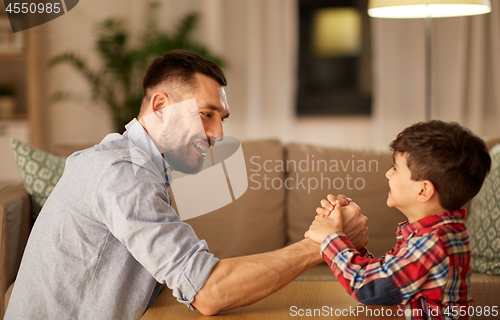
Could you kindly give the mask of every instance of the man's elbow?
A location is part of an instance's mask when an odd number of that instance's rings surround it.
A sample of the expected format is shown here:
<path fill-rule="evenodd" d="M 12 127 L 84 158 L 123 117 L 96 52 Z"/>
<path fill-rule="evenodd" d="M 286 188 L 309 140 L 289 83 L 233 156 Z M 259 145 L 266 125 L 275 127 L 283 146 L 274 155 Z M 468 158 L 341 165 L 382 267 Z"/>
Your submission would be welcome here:
<path fill-rule="evenodd" d="M 219 312 L 217 309 L 213 308 L 210 306 L 195 306 L 195 307 L 202 315 L 207 316 L 211 316 L 215 315 Z"/>
<path fill-rule="evenodd" d="M 222 311 L 222 310 L 216 301 L 203 292 L 199 291 L 196 295 L 194 300 L 192 304 L 200 313 L 206 316 L 212 316 Z"/>

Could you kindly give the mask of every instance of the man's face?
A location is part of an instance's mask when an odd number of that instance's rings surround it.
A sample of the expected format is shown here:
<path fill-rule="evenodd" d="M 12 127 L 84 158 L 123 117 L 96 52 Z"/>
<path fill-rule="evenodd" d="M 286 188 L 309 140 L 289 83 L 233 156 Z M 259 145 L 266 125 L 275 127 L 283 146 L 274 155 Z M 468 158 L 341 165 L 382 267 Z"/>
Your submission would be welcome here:
<path fill-rule="evenodd" d="M 417 201 L 417 197 L 420 190 L 420 182 L 411 179 L 411 172 L 407 165 L 407 154 L 405 153 L 396 152 L 394 156 L 394 165 L 386 172 L 386 176 L 389 181 L 390 191 L 388 195 L 387 204 L 390 207 L 394 207 L 405 213 L 406 209 L 413 206 Z"/>
<path fill-rule="evenodd" d="M 230 115 L 224 90 L 216 81 L 209 77 L 201 74 L 195 74 L 198 85 L 197 90 L 182 97 L 182 102 L 167 106 L 154 112 L 156 116 L 160 115 L 164 120 L 158 130 L 151 130 L 147 128 L 149 134 L 173 170 L 192 174 L 200 171 L 206 156 L 210 156 L 208 146 L 214 145 L 216 141 L 221 141 L 223 137 L 222 122 Z"/>

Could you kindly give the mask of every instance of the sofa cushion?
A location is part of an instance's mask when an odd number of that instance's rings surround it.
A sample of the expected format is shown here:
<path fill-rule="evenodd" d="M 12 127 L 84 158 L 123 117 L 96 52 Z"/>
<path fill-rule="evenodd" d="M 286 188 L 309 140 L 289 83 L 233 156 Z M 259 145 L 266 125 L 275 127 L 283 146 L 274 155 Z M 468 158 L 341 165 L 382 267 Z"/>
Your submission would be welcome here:
<path fill-rule="evenodd" d="M 490 150 L 495 146 L 498 144 L 500 144 L 500 137 L 496 136 L 494 137 L 484 138 L 484 141 L 488 149 L 489 150 Z"/>
<path fill-rule="evenodd" d="M 265 172 L 262 166 L 264 161 L 269 160 L 273 162 L 284 160 L 283 144 L 276 140 L 244 142 L 242 144 L 248 178 L 248 189 L 242 196 L 226 206 L 210 213 L 184 221 L 191 225 L 199 238 L 207 241 L 210 250 L 217 258 L 225 258 L 266 252 L 282 248 L 285 244 L 284 206 L 285 200 L 285 192 L 283 188 L 279 189 L 267 188 L 269 182 L 263 179 L 268 178 L 275 181 L 275 185 L 284 180 L 284 172 Z"/>
<path fill-rule="evenodd" d="M 471 275 L 471 281 L 470 290 L 472 297 L 474 300 L 474 305 L 484 307 L 489 307 L 491 312 L 491 306 L 497 306 L 497 311 L 500 298 L 500 276 L 489 275 L 480 273 L 473 272 Z M 474 317 L 474 319 L 484 319 L 481 317 Z M 495 317 L 483 317 L 486 319 L 491 319 Z"/>
<path fill-rule="evenodd" d="M 63 172 L 65 164 L 65 158 L 59 157 L 45 152 L 35 148 L 27 144 L 15 139 L 11 139 L 11 146 L 15 155 L 15 159 L 27 192 L 31 196 L 32 204 L 31 210 L 32 212 L 32 218 L 36 219 L 43 205 L 60 178 Z"/>
<path fill-rule="evenodd" d="M 486 178 L 480 191 L 472 201 L 470 213 L 467 218 L 466 224 L 468 229 L 471 243 L 471 266 L 474 271 L 494 275 L 500 275 L 500 145 L 496 145 L 490 152 L 492 160 L 491 170 L 489 174 Z"/>
<path fill-rule="evenodd" d="M 7 309 L 9 300 L 10 300 L 10 296 L 11 296 L 14 285 L 14 281 L 8 288 L 5 294 L 4 300 L 4 304 L 5 310 Z"/>
<path fill-rule="evenodd" d="M 5 312 L 4 299 L 4 294 L 11 283 L 15 280 L 17 273 L 30 231 L 31 227 L 30 208 L 30 202 L 29 197 L 21 183 L 19 183 L 0 190 L 0 317 Z"/>
<path fill-rule="evenodd" d="M 315 210 L 320 204 L 320 200 L 325 198 L 328 193 L 336 195 L 340 193 L 352 198 L 362 209 L 362 213 L 368 217 L 369 239 L 368 250 L 379 258 L 392 248 L 396 242 L 395 234 L 398 223 L 406 219 L 404 215 L 395 209 L 387 207 L 386 202 L 389 189 L 385 173 L 393 165 L 392 154 L 388 151 L 362 151 L 312 146 L 297 144 L 290 144 L 287 149 L 288 172 L 287 177 L 287 227 L 288 243 L 293 243 L 303 239 L 305 231 L 307 231 L 316 214 Z"/>

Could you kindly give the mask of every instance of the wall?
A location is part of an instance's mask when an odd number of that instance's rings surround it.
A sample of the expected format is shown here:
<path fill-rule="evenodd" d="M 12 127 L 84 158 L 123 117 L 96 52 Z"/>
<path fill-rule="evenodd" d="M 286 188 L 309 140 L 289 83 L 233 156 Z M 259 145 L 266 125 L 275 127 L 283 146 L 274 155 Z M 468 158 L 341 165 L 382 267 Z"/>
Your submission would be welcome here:
<path fill-rule="evenodd" d="M 48 142 L 46 148 L 50 150 L 59 145 L 91 145 L 100 141 L 107 134 L 112 131 L 111 121 L 105 105 L 96 104 L 90 97 L 90 88 L 85 80 L 70 66 L 65 63 L 52 68 L 45 68 L 43 83 L 45 87 L 43 98 L 43 112 L 46 117 Z M 60 18 L 33 29 L 39 42 L 43 43 L 39 49 L 42 61 L 47 61 L 56 55 L 66 52 L 73 52 L 86 59 L 90 67 L 96 69 L 100 66 L 100 60 L 94 49 L 94 36 L 93 31 L 97 23 L 109 17 L 122 17 L 128 19 L 129 29 L 134 31 L 135 41 L 137 41 L 144 25 L 145 7 L 145 1 L 120 0 L 88 0 L 82 1 L 72 10 Z M 201 1 L 184 1 L 162 1 L 159 25 L 164 28 L 171 29 L 186 12 L 199 8 Z M 51 97 L 56 91 L 71 92 L 72 96 L 68 99 L 55 101 Z"/>
<path fill-rule="evenodd" d="M 288 67 L 296 57 L 291 53 L 287 61 L 281 61 L 279 53 L 283 45 L 292 50 L 296 44 L 294 29 L 295 4 L 291 1 L 201 0 L 182 1 L 171 0 L 162 2 L 159 25 L 170 31 L 185 13 L 195 10 L 202 10 L 201 24 L 195 36 L 208 45 L 216 52 L 223 55 L 228 61 L 226 72 L 229 84 L 227 92 L 231 110 L 231 119 L 225 126 L 226 134 L 243 140 L 276 137 L 286 142 L 296 141 L 326 145 L 369 146 L 371 142 L 372 121 L 368 117 L 336 117 L 295 119 L 293 109 L 293 92 L 288 88 L 294 86 L 294 70 Z M 86 145 L 97 143 L 108 133 L 112 131 L 111 121 L 105 106 L 96 104 L 90 97 L 89 87 L 84 79 L 67 64 L 51 68 L 44 67 L 44 79 L 40 80 L 43 94 L 42 113 L 46 118 L 48 149 L 52 149 L 56 146 L 69 144 Z M 128 0 L 86 0 L 79 3 L 72 11 L 57 19 L 31 30 L 39 45 L 40 61 L 48 61 L 51 57 L 64 52 L 74 52 L 87 59 L 91 67 L 99 67 L 99 59 L 94 50 L 93 28 L 99 21 L 112 16 L 121 16 L 129 19 L 131 29 L 139 33 L 143 24 L 144 8 L 143 2 Z M 75 93 L 71 99 L 55 102 L 50 95 L 58 91 Z M 260 26 L 261 19 L 265 19 L 271 28 Z M 275 83 L 289 82 L 287 89 Z M 276 20 L 275 13 L 282 18 Z M 282 28 L 281 23 L 288 23 Z M 272 56 L 271 61 L 266 55 Z"/>
<path fill-rule="evenodd" d="M 372 134 L 373 124 L 370 117 L 294 117 L 294 103 L 297 69 L 297 5 L 295 1 L 283 0 L 221 0 L 217 2 L 221 19 L 211 21 L 211 23 L 221 23 L 222 40 L 218 43 L 229 61 L 229 66 L 226 71 L 228 79 L 228 94 L 232 115 L 225 128 L 226 134 L 235 136 L 243 140 L 250 139 L 277 138 L 285 142 L 293 141 L 321 145 L 353 147 L 357 148 L 372 146 Z"/>
<path fill-rule="evenodd" d="M 424 121 L 425 72 L 425 54 L 424 20 L 395 20 L 373 19 L 373 37 L 374 113 L 372 117 L 318 117 L 296 118 L 294 114 L 294 100 L 296 80 L 297 6 L 294 0 L 163 0 L 159 24 L 169 31 L 184 14 L 192 10 L 201 10 L 203 20 L 195 36 L 229 61 L 225 72 L 228 79 L 227 93 L 231 111 L 231 118 L 225 125 L 225 134 L 243 140 L 275 137 L 285 142 L 294 141 L 313 144 L 359 148 L 368 147 L 385 148 L 400 130 L 416 121 Z M 50 146 L 65 144 L 91 144 L 99 142 L 111 129 L 109 118 L 103 106 L 95 105 L 89 98 L 87 84 L 68 66 L 59 66 L 46 72 L 46 96 L 57 90 L 71 90 L 79 94 L 74 101 L 46 102 Z M 140 31 L 143 24 L 144 2 L 128 0 L 86 0 L 79 3 L 77 7 L 64 16 L 37 28 L 37 37 L 44 40 L 45 49 L 41 53 L 46 59 L 66 51 L 74 51 L 87 58 L 92 66 L 97 66 L 99 62 L 93 50 L 92 27 L 106 17 L 120 15 L 129 18 L 131 30 Z M 470 47 L 468 25 L 484 18 L 454 18 L 450 19 L 436 19 L 433 42 L 434 46 L 433 59 L 438 62 L 433 65 L 433 86 L 440 85 L 433 93 L 433 101 L 440 105 L 450 105 L 449 101 L 457 101 L 458 93 L 464 91 L 463 82 L 456 77 L 466 77 L 471 71 L 467 69 L 469 53 L 457 54 L 456 50 Z M 457 117 L 450 107 L 435 111 L 437 116 L 446 120 L 468 121 L 466 116 Z M 489 126 L 487 131 L 475 121 L 478 133 L 487 135 L 500 134 L 499 126 Z M 476 114 L 473 103 L 474 109 L 468 109 L 464 114 Z M 491 123 L 499 118 L 485 116 Z"/>

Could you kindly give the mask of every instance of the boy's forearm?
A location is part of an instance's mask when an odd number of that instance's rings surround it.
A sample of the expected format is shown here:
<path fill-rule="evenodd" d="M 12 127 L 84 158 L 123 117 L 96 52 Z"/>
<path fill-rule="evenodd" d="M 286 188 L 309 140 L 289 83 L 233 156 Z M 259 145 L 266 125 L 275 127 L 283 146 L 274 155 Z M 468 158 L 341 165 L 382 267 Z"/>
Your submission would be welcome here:
<path fill-rule="evenodd" d="M 309 268 L 323 261 L 318 249 L 318 244 L 308 238 L 285 248 L 272 252 L 220 260 L 202 288 L 195 297 L 192 305 L 205 315 L 212 315 L 222 311 L 251 304 L 258 301 L 279 290 Z"/>
<path fill-rule="evenodd" d="M 385 261 L 382 259 L 373 259 L 371 255 L 365 250 L 357 251 L 343 233 L 336 233 L 329 236 L 321 245 L 322 256 L 332 270 L 337 279 L 347 293 L 360 302 L 367 305 L 379 304 L 384 305 L 395 305 L 401 303 L 401 294 L 398 287 L 388 274 L 386 274 L 381 266 Z M 369 268 L 370 272 L 364 272 Z M 376 271 L 377 277 L 373 276 Z"/>

